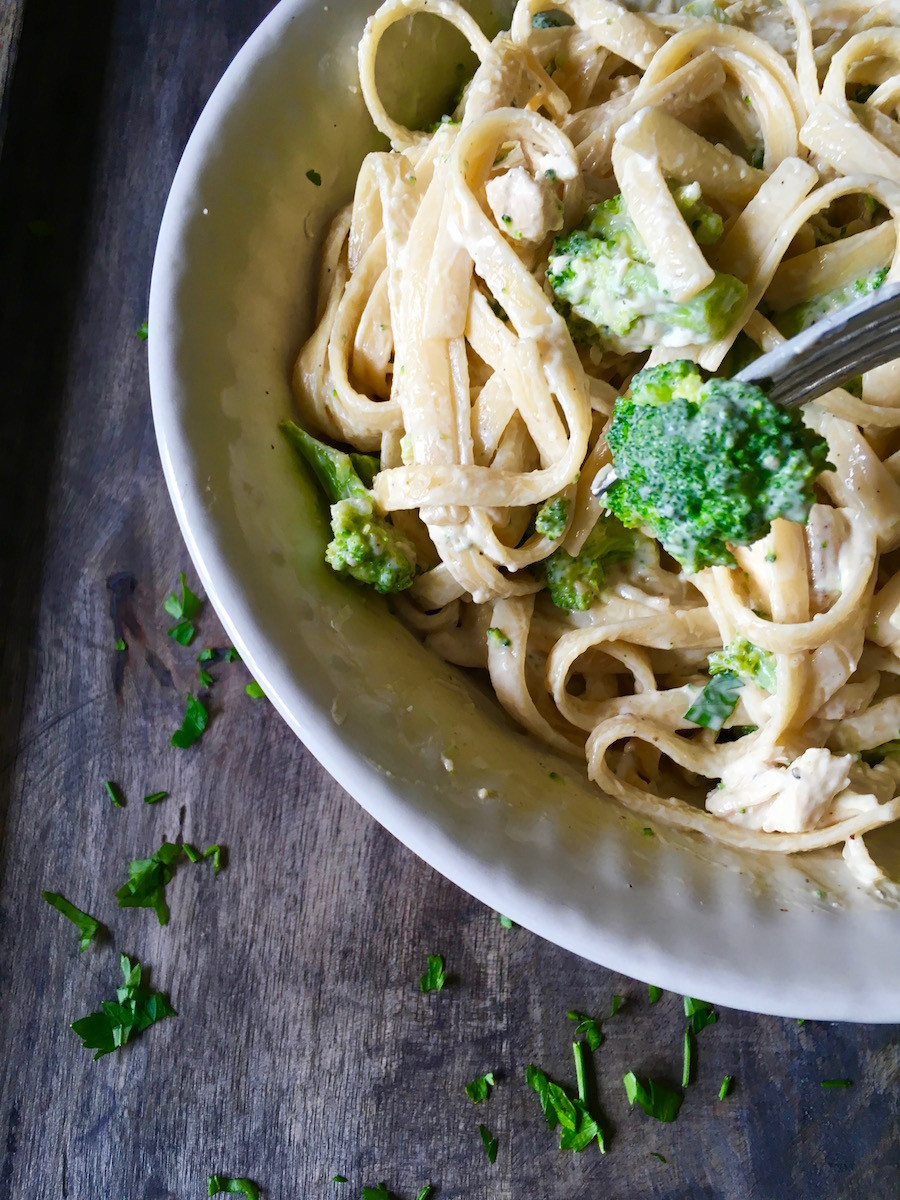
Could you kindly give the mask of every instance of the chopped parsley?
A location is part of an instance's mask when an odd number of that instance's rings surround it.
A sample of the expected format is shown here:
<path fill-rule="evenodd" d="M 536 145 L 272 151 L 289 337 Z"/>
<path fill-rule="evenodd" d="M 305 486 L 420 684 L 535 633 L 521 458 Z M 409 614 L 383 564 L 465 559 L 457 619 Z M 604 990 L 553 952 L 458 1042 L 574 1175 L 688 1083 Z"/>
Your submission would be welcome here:
<path fill-rule="evenodd" d="M 716 1022 L 717 1016 L 710 1003 L 690 997 L 684 995 L 683 1000 L 685 1016 L 691 1018 L 691 1027 L 694 1033 L 698 1033 L 704 1028 Z"/>
<path fill-rule="evenodd" d="M 119 638 L 116 642 L 114 648 L 118 652 L 125 651 L 127 647 L 126 643 L 123 638 Z"/>
<path fill-rule="evenodd" d="M 259 682 L 252 680 L 245 686 L 245 691 L 247 695 L 254 699 L 265 698 L 265 693 Z"/>
<path fill-rule="evenodd" d="M 683 1098 L 678 1092 L 652 1079 L 648 1079 L 646 1087 L 630 1070 L 623 1078 L 627 1098 L 632 1107 L 636 1101 L 646 1114 L 662 1122 L 672 1122 L 677 1117 Z"/>
<path fill-rule="evenodd" d="M 137 337 L 141 340 L 148 340 L 148 321 L 143 321 L 136 331 Z"/>
<path fill-rule="evenodd" d="M 546 1122 L 551 1130 L 561 1126 L 560 1149 L 568 1149 L 578 1152 L 583 1151 L 596 1137 L 601 1153 L 605 1153 L 604 1135 L 598 1124 L 587 1110 L 583 1050 L 583 1043 L 575 1042 L 572 1047 L 575 1060 L 578 1095 L 577 1099 L 570 1098 L 563 1088 L 549 1080 L 542 1070 L 530 1064 L 526 1070 L 526 1081 L 539 1097 Z"/>
<path fill-rule="evenodd" d="M 490 627 L 487 631 L 487 638 L 489 643 L 497 647 L 508 648 L 511 644 L 510 638 L 503 630 L 497 627 Z"/>
<path fill-rule="evenodd" d="M 852 1081 L 849 1079 L 827 1079 L 821 1081 L 821 1087 L 829 1089 L 848 1088 L 852 1086 Z"/>
<path fill-rule="evenodd" d="M 81 934 L 79 945 L 80 952 L 84 951 L 102 927 L 100 922 L 82 910 L 78 908 L 59 894 L 44 890 L 41 894 L 44 900 L 77 926 Z"/>
<path fill-rule="evenodd" d="M 684 1030 L 683 1049 L 683 1058 L 682 1087 L 686 1088 L 690 1083 L 692 1052 L 691 1029 L 689 1025 Z"/>
<path fill-rule="evenodd" d="M 107 779 L 104 783 L 104 787 L 114 807 L 120 808 L 125 806 L 125 797 L 120 787 L 114 782 Z"/>
<path fill-rule="evenodd" d="M 223 851 L 222 847 L 218 844 L 211 844 L 203 853 L 203 857 L 206 858 L 212 856 L 213 870 L 214 877 L 218 875 L 222 865 L 221 858 Z"/>
<path fill-rule="evenodd" d="M 237 662 L 241 661 L 241 656 L 234 646 L 231 646 L 225 651 L 224 658 L 226 662 Z"/>
<path fill-rule="evenodd" d="M 260 1192 L 259 1187 L 248 1178 L 238 1177 L 229 1177 L 222 1175 L 210 1175 L 208 1179 L 208 1196 L 214 1196 L 220 1194 L 242 1194 L 250 1200 L 259 1200 Z"/>
<path fill-rule="evenodd" d="M 718 1098 L 720 1101 L 725 1099 L 730 1089 L 733 1080 L 733 1076 L 727 1075 L 723 1078 L 719 1091 Z"/>
<path fill-rule="evenodd" d="M 652 1005 L 658 1002 L 662 995 L 662 989 L 654 985 L 648 985 L 648 991 L 649 1003 Z"/>
<path fill-rule="evenodd" d="M 181 727 L 173 733 L 170 740 L 172 745 L 184 749 L 191 747 L 199 740 L 207 726 L 208 720 L 208 713 L 206 707 L 189 693 L 186 700 L 185 714 Z"/>
<path fill-rule="evenodd" d="M 306 177 L 317 187 L 321 186 L 322 181 L 320 173 L 313 169 L 311 169 L 306 172 Z"/>
<path fill-rule="evenodd" d="M 166 997 L 141 985 L 141 965 L 122 954 L 120 961 L 124 982 L 123 986 L 117 989 L 116 1001 L 102 1002 L 102 1012 L 95 1012 L 72 1023 L 71 1027 L 80 1039 L 85 1048 L 96 1049 L 95 1060 L 122 1047 L 134 1037 L 158 1021 L 177 1014 Z"/>
<path fill-rule="evenodd" d="M 686 720 L 701 727 L 719 730 L 734 711 L 743 682 L 738 675 L 730 671 L 724 671 L 714 675 L 702 690 L 684 715 Z"/>
<path fill-rule="evenodd" d="M 417 1197 L 417 1200 L 427 1200 L 434 1190 L 433 1185 L 427 1184 L 422 1188 Z"/>
<path fill-rule="evenodd" d="M 129 881 L 115 892 L 120 907 L 141 907 L 154 909 L 160 926 L 168 924 L 169 914 L 164 892 L 174 873 L 175 866 L 185 849 L 184 845 L 164 842 L 158 851 L 149 859 L 133 860 L 128 863 Z"/>
<path fill-rule="evenodd" d="M 474 1104 L 478 1104 L 486 1100 L 492 1087 L 495 1083 L 493 1072 L 486 1072 L 488 1073 L 474 1079 L 465 1086 L 465 1094 Z"/>
<path fill-rule="evenodd" d="M 201 601 L 186 583 L 185 573 L 181 572 L 179 577 L 181 596 L 175 591 L 168 596 L 164 603 L 165 610 L 177 623 L 168 630 L 170 636 L 181 645 L 189 645 L 196 632 L 192 619 L 200 611 Z"/>
<path fill-rule="evenodd" d="M 348 1179 L 342 1175 L 337 1174 L 332 1177 L 332 1182 L 341 1183 L 347 1183 Z"/>
<path fill-rule="evenodd" d="M 496 1138 L 492 1137 L 487 1128 L 484 1124 L 479 1124 L 478 1129 L 487 1158 L 491 1164 L 495 1164 L 498 1148 L 498 1142 Z"/>
<path fill-rule="evenodd" d="M 155 804 L 167 798 L 168 794 L 166 791 L 157 791 L 144 796 L 143 801 L 146 804 Z"/>
<path fill-rule="evenodd" d="M 362 1192 L 362 1200 L 391 1200 L 391 1197 L 384 1182 L 380 1182 L 376 1187 L 363 1187 Z"/>
<path fill-rule="evenodd" d="M 615 993 L 612 997 L 610 1016 L 614 1016 L 619 1010 L 623 1001 L 623 997 Z"/>
<path fill-rule="evenodd" d="M 204 647 L 197 656 L 196 662 L 201 663 L 214 661 L 216 656 L 216 651 L 211 647 Z"/>
<path fill-rule="evenodd" d="M 199 679 L 202 686 L 209 687 L 214 683 L 214 679 L 207 671 L 200 667 L 199 674 Z"/>
<path fill-rule="evenodd" d="M 659 1160 L 661 1163 L 666 1164 L 667 1160 L 663 1155 L 657 1152 L 651 1152 L 651 1156 Z"/>
<path fill-rule="evenodd" d="M 443 990 L 446 979 L 446 975 L 442 957 L 438 955 L 429 955 L 427 971 L 419 979 L 421 993 Z"/>
<path fill-rule="evenodd" d="M 602 1024 L 599 1019 L 593 1019 L 576 1010 L 571 1010 L 566 1013 L 568 1019 L 578 1022 L 575 1031 L 576 1035 L 583 1034 L 591 1051 L 596 1051 L 603 1042 Z"/>
<path fill-rule="evenodd" d="M 501 926 L 506 929 L 511 929 L 515 927 L 514 922 L 508 917 L 503 914 L 497 913 L 498 921 Z"/>

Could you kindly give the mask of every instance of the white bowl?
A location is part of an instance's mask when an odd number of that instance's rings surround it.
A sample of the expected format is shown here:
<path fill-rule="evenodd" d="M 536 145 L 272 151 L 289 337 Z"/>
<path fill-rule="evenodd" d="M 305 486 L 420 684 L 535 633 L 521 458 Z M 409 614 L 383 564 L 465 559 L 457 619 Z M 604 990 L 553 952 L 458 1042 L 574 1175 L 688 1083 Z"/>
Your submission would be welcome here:
<path fill-rule="evenodd" d="M 154 264 L 149 313 L 152 410 L 165 474 L 184 538 L 211 601 L 255 677 L 286 721 L 328 770 L 375 818 L 430 864 L 484 902 L 542 936 L 594 961 L 662 987 L 743 1009 L 821 1019 L 900 1021 L 900 918 L 851 882 L 833 852 L 794 858 L 734 852 L 658 828 L 653 837 L 574 769 L 519 731 L 469 679 L 432 657 L 392 618 L 384 601 L 338 579 L 322 562 L 327 529 L 323 506 L 277 433 L 277 422 L 292 411 L 289 376 L 293 358 L 308 331 L 321 235 L 335 207 L 349 199 L 361 157 L 377 143 L 356 86 L 355 47 L 372 0 L 282 0 L 237 56 L 208 102 L 185 151 L 165 210 Z M 409 63 L 427 64 L 427 55 L 402 53 L 399 36 L 382 53 L 396 78 L 415 91 Z M 320 188 L 306 177 L 309 169 L 321 173 Z"/>

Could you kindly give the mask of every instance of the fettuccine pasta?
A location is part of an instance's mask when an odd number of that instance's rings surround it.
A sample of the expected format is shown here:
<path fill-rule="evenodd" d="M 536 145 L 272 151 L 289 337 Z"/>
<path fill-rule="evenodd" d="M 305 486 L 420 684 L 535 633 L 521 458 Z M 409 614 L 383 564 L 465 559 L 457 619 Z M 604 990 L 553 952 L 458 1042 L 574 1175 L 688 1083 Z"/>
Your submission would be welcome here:
<path fill-rule="evenodd" d="M 865 849 L 863 835 L 900 817 L 900 493 L 900 359 L 806 406 L 804 421 L 827 441 L 832 470 L 821 473 L 807 523 L 777 519 L 761 542 L 733 548 L 735 563 L 687 572 L 646 535 L 607 564 L 589 602 L 560 606 L 547 584 L 551 556 L 583 554 L 604 511 L 590 484 L 611 458 L 604 437 L 615 402 L 640 368 L 683 358 L 723 375 L 867 287 L 900 279 L 900 3 L 853 0 L 711 0 L 627 7 L 605 0 L 518 0 L 509 30 L 490 40 L 455 0 L 387 0 L 368 21 L 359 46 L 360 82 L 369 113 L 392 147 L 364 159 L 352 203 L 335 217 L 323 250 L 316 329 L 299 356 L 292 382 L 304 426 L 317 436 L 381 458 L 371 489 L 375 507 L 415 550 L 416 578 L 394 601 L 406 624 L 443 660 L 487 673 L 501 705 L 538 740 L 585 763 L 591 780 L 643 819 L 698 832 L 729 845 L 791 853 L 837 844 L 859 879 L 877 885 L 885 879 Z M 598 203 L 604 213 L 625 213 L 668 311 L 689 312 L 700 295 L 730 297 L 707 327 L 671 324 L 648 305 L 614 336 L 609 317 L 588 335 L 554 289 L 561 242 Z M 460 30 L 480 63 L 454 112 L 428 131 L 408 129 L 391 118 L 378 93 L 374 68 L 380 39 L 390 26 L 419 12 L 437 15 Z M 753 657 L 722 720 L 697 720 L 719 656 L 738 645 Z"/>

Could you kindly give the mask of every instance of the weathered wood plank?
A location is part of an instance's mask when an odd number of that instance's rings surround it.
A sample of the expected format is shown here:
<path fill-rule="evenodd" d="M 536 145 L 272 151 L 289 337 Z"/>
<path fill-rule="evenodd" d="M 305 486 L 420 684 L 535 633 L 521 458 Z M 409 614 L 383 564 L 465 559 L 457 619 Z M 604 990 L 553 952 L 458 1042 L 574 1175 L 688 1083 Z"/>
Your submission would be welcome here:
<path fill-rule="evenodd" d="M 3 0 L 0 4 L 0 148 L 1 150 L 6 123 L 9 85 L 15 63 L 24 9 L 24 0 Z"/>
<path fill-rule="evenodd" d="M 268 0 L 162 0 L 94 5 L 89 28 L 67 0 L 29 0 L 0 187 L 0 359 L 6 366 L 0 493 L 4 521 L 0 583 L 0 810 L 4 815 L 0 896 L 0 1024 L 7 1053 L 0 1068 L 0 1198 L 200 1198 L 208 1171 L 250 1175 L 270 1198 L 359 1195 L 362 1184 L 384 1179 L 399 1197 L 412 1197 L 430 1180 L 445 1197 L 546 1200 L 581 1197 L 887 1197 L 897 1180 L 900 1057 L 895 1029 L 803 1025 L 728 1012 L 698 1037 L 696 1078 L 677 1123 L 666 1127 L 628 1110 L 620 1078 L 629 1067 L 678 1082 L 684 1019 L 677 996 L 650 1007 L 643 987 L 578 960 L 522 930 L 504 931 L 491 913 L 426 867 L 384 833 L 329 779 L 266 704 L 246 697 L 241 664 L 212 666 L 211 727 L 199 748 L 179 752 L 167 744 L 189 690 L 197 689 L 196 650 L 224 639 L 208 609 L 195 647 L 181 648 L 166 637 L 162 600 L 187 562 L 162 480 L 149 415 L 144 346 L 134 335 L 144 317 L 152 251 L 167 188 L 192 124 L 223 68 L 268 7 Z M 570 1006 L 602 1014 L 616 991 L 627 997 L 595 1058 L 598 1105 L 611 1132 L 611 1153 L 560 1154 L 522 1077 L 529 1060 L 572 1082 Z M 119 1053 L 94 1064 L 67 1027 L 117 987 L 119 950 L 139 956 L 180 1012 Z M 230 865 L 214 880 L 208 866 L 183 866 L 170 887 L 172 923 L 161 930 L 150 911 L 118 911 L 111 892 L 125 879 L 126 862 L 177 836 L 229 845 Z M 57 889 L 110 925 L 113 940 L 78 955 L 76 931 L 40 900 L 40 887 Z M 439 995 L 421 996 L 416 984 L 429 952 L 442 952 L 455 982 Z M 477 1110 L 462 1095 L 464 1082 L 489 1068 L 501 1077 L 488 1103 Z M 477 1135 L 480 1120 L 500 1139 L 497 1164 L 490 1168 Z M 106 777 L 123 785 L 129 805 L 115 811 L 102 792 Z M 35 241 L 23 231 L 32 216 L 51 222 L 55 234 Z M 735 1093 L 720 1105 L 715 1095 L 724 1073 L 736 1075 Z M 853 1078 L 849 1091 L 822 1091 L 821 1078 Z M 158 788 L 171 797 L 151 808 L 140 797 Z M 329 1182 L 338 1171 L 352 1180 L 344 1189 Z"/>

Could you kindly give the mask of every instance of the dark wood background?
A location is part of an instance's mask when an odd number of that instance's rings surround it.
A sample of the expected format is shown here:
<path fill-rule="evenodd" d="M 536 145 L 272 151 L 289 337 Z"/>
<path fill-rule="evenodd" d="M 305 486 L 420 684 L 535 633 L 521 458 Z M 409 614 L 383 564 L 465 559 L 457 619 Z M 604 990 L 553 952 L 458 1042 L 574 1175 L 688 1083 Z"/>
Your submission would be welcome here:
<path fill-rule="evenodd" d="M 696 1075 L 677 1123 L 664 1126 L 628 1109 L 620 1078 L 629 1067 L 678 1082 L 684 1018 L 676 995 L 650 1008 L 644 986 L 608 973 L 498 920 L 391 839 L 333 783 L 265 702 L 248 699 L 244 666 L 217 664 L 210 703 L 217 716 L 201 746 L 187 753 L 168 746 L 187 690 L 196 685 L 196 649 L 224 638 L 208 606 L 196 646 L 183 650 L 167 637 L 162 602 L 182 568 L 196 585 L 165 490 L 151 425 L 144 345 L 134 333 L 144 319 L 155 238 L 168 187 L 192 125 L 225 66 L 271 5 L 269 0 L 92 0 L 28 0 L 5 102 L 6 127 L 0 175 L 0 361 L 2 368 L 0 647 L 0 811 L 2 815 L 0 1193 L 1 1200 L 184 1200 L 203 1196 L 210 1171 L 251 1176 L 269 1200 L 353 1196 L 379 1179 L 404 1200 L 430 1181 L 440 1198 L 523 1200 L 758 1197 L 895 1197 L 900 1195 L 900 1052 L 896 1028 L 805 1024 L 726 1011 L 699 1038 Z M 609 1131 L 610 1152 L 560 1153 L 522 1076 L 529 1060 L 571 1081 L 571 1006 L 602 1015 L 615 992 L 626 998 L 595 1058 L 597 1109 Z M 181 1014 L 95 1064 L 68 1025 L 114 995 L 120 950 L 138 956 Z M 112 892 L 125 878 L 126 861 L 179 837 L 228 844 L 231 861 L 216 881 L 208 868 L 184 868 L 170 887 L 172 923 L 161 930 L 150 911 L 118 910 Z M 76 931 L 40 899 L 40 888 L 58 890 L 108 924 L 112 937 L 79 956 Z M 441 994 L 421 996 L 416 985 L 429 951 L 444 954 L 453 982 Z M 491 1068 L 499 1085 L 478 1110 L 463 1097 L 464 1082 Z M 476 1130 L 482 1120 L 500 1141 L 496 1165 L 488 1165 Z M 122 783 L 128 807 L 114 810 L 102 790 L 107 777 Z M 0 29 L 14 49 L 19 3 L 7 3 Z M 734 1091 L 722 1104 L 715 1098 L 724 1073 L 735 1075 Z M 849 1090 L 823 1090 L 830 1076 L 853 1079 Z M 171 798 L 151 808 L 140 797 L 159 788 Z"/>

